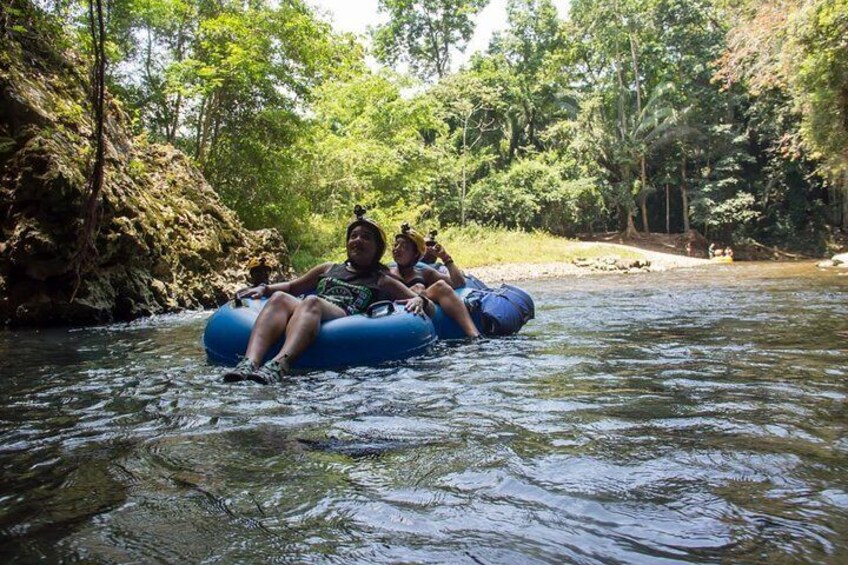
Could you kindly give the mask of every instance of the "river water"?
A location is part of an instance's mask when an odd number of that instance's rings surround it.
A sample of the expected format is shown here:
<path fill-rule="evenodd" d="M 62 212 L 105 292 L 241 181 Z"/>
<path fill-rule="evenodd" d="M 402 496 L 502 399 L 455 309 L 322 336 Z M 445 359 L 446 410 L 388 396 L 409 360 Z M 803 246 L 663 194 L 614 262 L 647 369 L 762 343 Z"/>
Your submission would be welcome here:
<path fill-rule="evenodd" d="M 199 339 L 208 313 L 194 313 L 89 329 L 0 332 L 0 554 L 4 561 L 134 562 L 433 563 L 847 563 L 848 554 L 848 278 L 807 264 L 737 264 L 642 275 L 593 277 L 522 283 L 537 299 L 537 317 L 515 338 L 437 346 L 431 354 L 399 365 L 306 374 L 279 386 L 220 384 L 218 369 L 206 363 Z"/>

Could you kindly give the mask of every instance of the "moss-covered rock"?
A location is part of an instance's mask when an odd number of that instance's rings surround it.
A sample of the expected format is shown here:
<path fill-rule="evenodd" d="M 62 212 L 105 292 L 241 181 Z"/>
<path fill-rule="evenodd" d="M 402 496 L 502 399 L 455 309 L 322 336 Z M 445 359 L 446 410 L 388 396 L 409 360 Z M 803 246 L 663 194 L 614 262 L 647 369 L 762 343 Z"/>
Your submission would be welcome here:
<path fill-rule="evenodd" d="M 86 71 L 79 56 L 68 48 L 60 30 L 27 1 L 13 0 L 4 4 L 0 36 L 0 299 L 0 323 L 35 325 L 97 323 L 218 304 L 246 283 L 246 265 L 251 256 L 264 255 L 278 268 L 277 277 L 288 275 L 289 263 L 286 245 L 276 230 L 246 231 L 233 212 L 226 208 L 189 159 L 173 147 L 150 144 L 130 135 L 129 120 L 113 101 L 108 104 L 106 129 L 106 171 L 95 243 L 98 254 L 83 264 L 78 289 L 73 264 L 78 251 L 86 191 L 86 177 L 92 151 L 90 109 L 86 91 Z"/>

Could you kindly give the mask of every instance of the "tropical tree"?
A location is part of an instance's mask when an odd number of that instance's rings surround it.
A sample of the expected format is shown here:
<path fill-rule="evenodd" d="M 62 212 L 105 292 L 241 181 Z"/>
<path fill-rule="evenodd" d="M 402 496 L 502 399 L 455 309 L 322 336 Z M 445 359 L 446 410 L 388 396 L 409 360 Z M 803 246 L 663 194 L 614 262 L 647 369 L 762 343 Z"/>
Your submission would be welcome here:
<path fill-rule="evenodd" d="M 474 17 L 487 4 L 489 0 L 380 0 L 378 10 L 389 15 L 389 21 L 373 30 L 375 56 L 381 61 L 390 65 L 396 65 L 401 62 L 406 63 L 414 73 L 423 79 L 442 78 L 449 73 L 452 50 L 463 52 L 474 31 Z"/>
<path fill-rule="evenodd" d="M 491 154 L 484 150 L 472 155 L 486 135 L 497 130 L 497 111 L 500 104 L 501 95 L 497 88 L 487 85 L 479 76 L 469 72 L 464 72 L 452 76 L 442 81 L 431 93 L 440 106 L 439 116 L 450 128 L 448 136 L 442 140 L 441 146 L 458 157 L 458 179 L 453 183 L 458 187 L 459 223 L 464 227 L 466 220 L 466 199 L 468 188 L 469 176 L 475 176 L 480 168 L 491 162 Z M 473 163 L 470 167 L 470 159 Z"/>
<path fill-rule="evenodd" d="M 641 209 L 645 231 L 647 231 L 645 195 L 654 190 L 647 183 L 646 158 L 671 142 L 685 137 L 693 131 L 681 119 L 685 114 L 668 105 L 665 97 L 674 87 L 669 83 L 654 89 L 639 112 L 635 112 L 634 102 L 628 100 L 629 91 L 621 88 L 619 103 L 612 107 L 605 105 L 600 98 L 584 103 L 582 117 L 578 120 L 583 131 L 584 147 L 594 155 L 606 173 L 608 182 L 614 189 L 610 197 L 620 214 L 627 237 L 637 236 L 634 218 L 637 202 Z"/>
<path fill-rule="evenodd" d="M 545 155 L 516 161 L 509 169 L 492 174 L 481 180 L 472 187 L 469 197 L 472 206 L 470 216 L 479 223 L 523 229 L 534 229 L 541 228 L 563 235 L 573 235 L 583 228 L 592 229 L 592 219 L 604 215 L 605 209 L 603 199 L 596 178 L 571 178 L 570 163 L 549 160 Z"/>
<path fill-rule="evenodd" d="M 493 37 L 488 56 L 474 60 L 471 68 L 502 93 L 504 132 L 506 147 L 503 164 L 508 164 L 519 154 L 527 154 L 545 150 L 542 133 L 546 128 L 562 119 L 573 117 L 576 110 L 575 98 L 570 86 L 570 74 L 562 69 L 559 58 L 565 43 L 557 10 L 550 0 L 509 0 L 507 4 L 508 28 Z"/>
<path fill-rule="evenodd" d="M 716 22 L 715 11 L 707 0 L 621 0 L 605 3 L 576 0 L 572 5 L 566 36 L 570 38 L 565 61 L 579 78 L 586 100 L 596 100 L 605 115 L 603 122 L 609 133 L 619 130 L 610 138 L 618 144 L 629 143 L 627 150 L 617 152 L 622 155 L 637 155 L 637 166 L 626 174 L 618 173 L 616 177 L 632 177 L 626 190 L 616 190 L 619 201 L 629 199 L 628 194 L 635 194 L 644 232 L 650 230 L 650 202 L 655 201 L 656 188 L 650 179 L 652 170 L 663 176 L 664 183 L 680 188 L 683 204 L 683 223 L 688 224 L 688 172 L 701 166 L 691 154 L 662 150 L 671 138 L 691 137 L 698 128 L 715 123 L 725 117 L 728 101 L 711 82 L 710 60 L 716 56 L 723 40 L 723 30 Z M 660 111 L 649 99 L 661 90 L 664 109 Z M 671 173 L 675 168 L 662 161 L 670 158 L 677 160 L 679 174 Z M 620 201 L 619 211 L 629 215 L 630 205 Z M 698 146 L 692 143 L 680 143 L 678 152 Z M 635 228 L 629 218 L 627 232 L 634 233 Z M 597 137 L 597 128 L 593 127 L 586 132 Z M 607 165 L 615 151 L 607 150 Z M 668 89 L 665 85 L 674 83 L 678 88 Z M 656 133 L 652 132 L 658 124 L 663 124 Z M 689 126 L 682 122 L 687 115 Z"/>
<path fill-rule="evenodd" d="M 728 19 L 734 22 L 717 76 L 727 84 L 743 81 L 755 97 L 771 89 L 782 90 L 791 100 L 791 107 L 800 117 L 798 129 L 786 132 L 784 143 L 788 151 L 800 150 L 819 163 L 819 171 L 830 181 L 837 204 L 841 202 L 841 207 L 834 210 L 833 217 L 848 230 L 848 122 L 844 119 L 848 112 L 848 47 L 844 39 L 848 33 L 848 5 L 842 0 L 790 1 L 778 5 L 762 0 L 751 0 L 728 8 Z"/>
<path fill-rule="evenodd" d="M 401 77 L 388 73 L 366 72 L 343 81 L 328 82 L 315 91 L 315 126 L 305 146 L 309 154 L 304 160 L 305 166 L 300 185 L 309 188 L 311 210 L 332 217 L 348 216 L 350 202 L 364 202 L 382 210 L 389 216 L 398 215 L 404 210 L 410 210 L 407 220 L 425 211 L 426 195 L 443 167 L 443 155 L 428 141 L 445 134 L 445 126 L 436 116 L 433 99 L 423 95 L 407 98 L 400 94 L 411 83 Z"/>

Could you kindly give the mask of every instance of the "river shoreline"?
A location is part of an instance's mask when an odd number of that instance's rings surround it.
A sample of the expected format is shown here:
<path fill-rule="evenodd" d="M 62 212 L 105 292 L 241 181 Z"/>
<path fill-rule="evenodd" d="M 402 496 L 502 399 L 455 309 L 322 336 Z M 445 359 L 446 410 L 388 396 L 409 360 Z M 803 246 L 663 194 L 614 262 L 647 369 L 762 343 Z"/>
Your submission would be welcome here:
<path fill-rule="evenodd" d="M 707 259 L 684 256 L 679 254 L 658 252 L 620 244 L 603 243 L 604 247 L 613 247 L 627 254 L 634 256 L 646 266 L 631 268 L 602 268 L 604 260 L 588 262 L 588 266 L 581 261 L 556 261 L 541 263 L 508 263 L 475 267 L 467 270 L 489 284 L 497 284 L 502 282 L 513 281 L 578 277 L 591 275 L 624 274 L 643 272 L 661 272 L 675 269 L 703 267 L 712 263 Z M 598 245 L 591 242 L 581 242 L 580 245 L 585 246 L 587 251 Z"/>

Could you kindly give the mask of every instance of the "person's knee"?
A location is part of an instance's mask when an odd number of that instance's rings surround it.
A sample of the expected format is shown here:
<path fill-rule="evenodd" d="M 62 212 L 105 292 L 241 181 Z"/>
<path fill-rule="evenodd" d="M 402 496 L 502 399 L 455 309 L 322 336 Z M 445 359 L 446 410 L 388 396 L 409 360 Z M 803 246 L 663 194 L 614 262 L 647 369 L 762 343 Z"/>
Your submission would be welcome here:
<path fill-rule="evenodd" d="M 289 294 L 281 291 L 273 293 L 266 304 L 266 308 L 268 308 L 279 311 L 283 310 L 289 312 L 293 311 L 297 304 L 297 299 Z"/>
<path fill-rule="evenodd" d="M 451 294 L 455 291 L 444 281 L 440 280 L 435 283 L 428 288 L 427 292 L 429 296 L 436 299 L 444 296 L 449 293 Z"/>
<path fill-rule="evenodd" d="M 300 302 L 299 306 L 304 312 L 315 313 L 320 313 L 321 309 L 321 301 L 319 297 L 312 295 L 306 297 Z"/>

